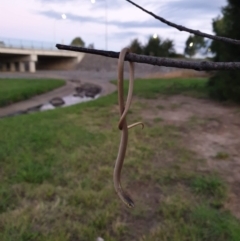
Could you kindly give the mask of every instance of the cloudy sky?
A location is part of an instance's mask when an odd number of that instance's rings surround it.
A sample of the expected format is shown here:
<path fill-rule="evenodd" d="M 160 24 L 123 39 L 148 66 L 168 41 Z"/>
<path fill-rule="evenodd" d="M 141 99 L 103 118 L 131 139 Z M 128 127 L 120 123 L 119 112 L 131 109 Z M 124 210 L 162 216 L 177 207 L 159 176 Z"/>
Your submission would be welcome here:
<path fill-rule="evenodd" d="M 124 0 L 95 0 L 95 4 L 91 4 L 91 0 L 0 0 L 1 15 L 0 28 L 0 39 L 18 39 L 40 41 L 69 44 L 74 37 L 79 36 L 88 44 L 94 43 L 95 48 L 106 49 L 106 37 L 107 35 L 107 46 L 108 50 L 120 51 L 124 47 L 128 45 L 134 38 L 138 38 L 143 44 L 147 41 L 148 37 L 156 33 L 161 37 L 173 39 L 175 43 L 175 47 L 178 52 L 182 52 L 186 40 L 189 35 L 188 33 L 181 32 L 161 23 Z M 221 7 L 226 5 L 226 0 L 135 0 L 135 2 L 147 9 L 169 20 L 187 27 L 200 30 L 208 33 L 212 33 L 212 19 L 221 14 Z M 108 30 L 106 35 L 106 12 Z M 61 14 L 65 14 L 67 18 L 64 21 Z M 108 7 L 106 9 L 106 2 Z"/>

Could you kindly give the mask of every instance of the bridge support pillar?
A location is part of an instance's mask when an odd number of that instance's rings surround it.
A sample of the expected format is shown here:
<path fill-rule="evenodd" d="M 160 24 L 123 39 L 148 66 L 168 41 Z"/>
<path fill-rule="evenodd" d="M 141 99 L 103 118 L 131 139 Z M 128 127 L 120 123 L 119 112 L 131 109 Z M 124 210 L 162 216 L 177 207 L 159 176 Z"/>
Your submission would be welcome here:
<path fill-rule="evenodd" d="M 36 72 L 36 66 L 34 61 L 30 61 L 29 64 L 29 72 L 33 73 Z"/>
<path fill-rule="evenodd" d="M 19 62 L 19 71 L 21 72 L 25 72 L 25 63 L 23 62 Z"/>
<path fill-rule="evenodd" d="M 10 70 L 11 72 L 15 72 L 16 71 L 16 67 L 14 62 L 10 62 Z"/>
<path fill-rule="evenodd" d="M 29 68 L 29 72 L 34 73 L 36 72 L 36 63 L 38 59 L 37 55 L 33 54 L 31 56 L 30 54 Z"/>

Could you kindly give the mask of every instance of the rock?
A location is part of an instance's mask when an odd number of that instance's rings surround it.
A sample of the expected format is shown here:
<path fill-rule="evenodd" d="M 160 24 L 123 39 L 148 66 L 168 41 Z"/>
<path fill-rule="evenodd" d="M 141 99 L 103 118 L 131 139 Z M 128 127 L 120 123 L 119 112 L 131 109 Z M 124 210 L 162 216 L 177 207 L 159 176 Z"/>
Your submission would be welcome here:
<path fill-rule="evenodd" d="M 84 96 L 93 98 L 98 94 L 101 92 L 101 87 L 93 84 L 87 83 L 84 84 L 80 86 L 75 88 L 76 92 L 77 92 L 77 96 L 81 96 L 80 97 Z"/>
<path fill-rule="evenodd" d="M 87 91 L 85 94 L 86 97 L 89 97 L 94 98 L 94 97 L 96 94 L 95 93 L 91 91 Z"/>
<path fill-rule="evenodd" d="M 95 240 L 98 241 L 104 241 L 104 239 L 100 237 L 99 237 Z"/>
<path fill-rule="evenodd" d="M 84 91 L 84 89 L 80 86 L 81 87 L 76 87 L 75 89 L 77 93 L 80 93 Z"/>
<path fill-rule="evenodd" d="M 39 111 L 42 106 L 43 105 L 40 105 L 30 108 L 27 109 L 27 113 L 30 113 Z"/>
<path fill-rule="evenodd" d="M 55 98 L 54 98 L 48 102 L 50 103 L 54 106 L 60 106 L 64 104 L 65 104 L 65 103 L 62 98 L 57 97 Z"/>

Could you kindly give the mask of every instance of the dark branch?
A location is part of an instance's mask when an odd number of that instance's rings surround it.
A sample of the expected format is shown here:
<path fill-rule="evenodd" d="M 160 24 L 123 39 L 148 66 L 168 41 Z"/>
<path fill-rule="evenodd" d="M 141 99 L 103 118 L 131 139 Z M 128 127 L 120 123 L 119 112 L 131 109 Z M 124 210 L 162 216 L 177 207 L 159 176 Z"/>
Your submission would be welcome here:
<path fill-rule="evenodd" d="M 232 44 L 240 45 L 240 41 L 238 40 L 224 37 L 211 35 L 206 33 L 200 32 L 199 30 L 195 30 L 184 27 L 185 26 L 178 25 L 167 20 L 147 10 L 135 3 L 130 0 L 125 0 L 128 2 L 132 4 L 138 8 L 152 16 L 162 22 L 166 24 L 179 30 L 179 31 L 183 31 L 187 32 L 200 36 L 205 37 L 210 39 L 224 42 Z"/>
<path fill-rule="evenodd" d="M 199 62 L 187 61 L 173 60 L 175 59 L 156 57 L 143 55 L 139 55 L 132 53 L 128 53 L 125 58 L 125 61 L 129 61 L 134 62 L 160 66 L 173 67 L 187 69 L 192 69 L 200 71 L 207 70 L 240 70 L 240 62 L 215 62 L 203 61 Z M 70 46 L 58 44 L 56 46 L 58 49 L 65 50 L 80 52 L 98 55 L 114 58 L 119 58 L 119 52 L 108 51 L 93 49 L 84 48 L 80 47 Z"/>

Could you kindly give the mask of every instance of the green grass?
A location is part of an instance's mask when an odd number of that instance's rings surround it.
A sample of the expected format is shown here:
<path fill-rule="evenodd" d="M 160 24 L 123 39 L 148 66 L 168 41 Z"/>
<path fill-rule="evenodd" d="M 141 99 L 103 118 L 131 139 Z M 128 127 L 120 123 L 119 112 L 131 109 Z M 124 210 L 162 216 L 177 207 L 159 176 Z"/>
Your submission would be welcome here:
<path fill-rule="evenodd" d="M 36 95 L 44 93 L 62 86 L 66 83 L 62 80 L 52 79 L 0 79 L 0 107 L 6 106 L 19 101 L 28 99 Z"/>
<path fill-rule="evenodd" d="M 162 225 L 153 229 L 150 234 L 143 238 L 142 240 L 146 241 L 155 240 L 162 240 L 166 241 L 171 240 L 175 241 L 184 240 L 195 241 L 202 240 L 206 241 L 217 240 L 228 240 L 235 241 L 239 240 L 240 234 L 239 221 L 231 216 L 228 212 L 219 210 L 213 209 L 206 205 L 202 205 L 190 207 L 189 203 L 185 200 L 180 197 L 178 199 L 174 198 L 170 198 L 167 202 L 162 203 L 162 205 L 159 211 L 159 215 L 162 219 Z"/>
<path fill-rule="evenodd" d="M 117 95 L 115 93 L 94 101 L 56 110 L 0 119 L 0 231 L 1 241 L 20 240 L 50 241 L 59 240 L 79 240 L 83 241 L 96 240 L 97 236 L 109 241 L 120 240 L 129 240 L 198 241 L 202 240 L 235 241 L 240 240 L 240 223 L 224 209 L 223 204 L 228 191 L 223 180 L 213 173 L 201 173 L 197 167 L 205 165 L 203 161 L 194 153 L 187 148 L 182 140 L 181 126 L 166 125 L 163 121 L 157 120 L 153 123 L 141 117 L 141 111 L 145 108 L 154 108 L 149 106 L 144 106 L 139 102 L 134 102 L 131 107 L 132 112 L 128 116 L 128 124 L 132 123 L 136 120 L 145 122 L 145 127 L 142 131 L 139 127 L 129 129 L 129 143 L 122 175 L 122 185 L 131 195 L 135 202 L 135 209 L 129 210 L 123 205 L 115 193 L 112 181 L 113 168 L 117 153 L 120 139 L 120 132 L 117 128 L 119 117 L 117 106 Z M 135 82 L 136 91 L 134 95 L 142 95 L 136 89 L 142 89 L 145 95 L 153 90 L 152 85 L 147 85 L 142 79 Z"/>
<path fill-rule="evenodd" d="M 207 195 L 211 196 L 212 195 L 221 197 L 223 196 L 225 192 L 224 187 L 222 180 L 215 176 L 196 176 L 192 181 L 192 185 L 191 185 L 194 191 L 198 193 Z"/>
<path fill-rule="evenodd" d="M 206 87 L 207 79 L 205 78 L 198 78 L 200 79 L 193 78 L 185 79 L 177 78 L 175 79 L 157 79 L 135 80 L 134 90 L 134 94 L 140 97 L 151 99 L 157 98 L 160 94 L 163 95 L 169 95 L 178 94 L 187 95 L 195 97 L 206 97 L 208 92 L 207 91 L 207 85 Z M 114 84 L 117 81 L 113 81 Z M 142 84 L 137 84 L 137 83 L 141 83 Z"/>

